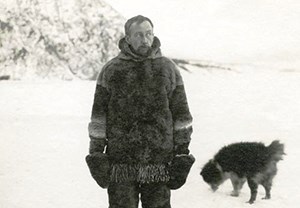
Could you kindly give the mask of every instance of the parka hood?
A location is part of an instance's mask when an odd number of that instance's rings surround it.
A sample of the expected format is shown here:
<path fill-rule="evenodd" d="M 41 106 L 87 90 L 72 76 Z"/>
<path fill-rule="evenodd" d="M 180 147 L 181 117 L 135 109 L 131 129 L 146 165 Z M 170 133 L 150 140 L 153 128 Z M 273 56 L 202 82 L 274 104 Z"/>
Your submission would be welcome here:
<path fill-rule="evenodd" d="M 151 51 L 150 55 L 146 56 L 146 57 L 138 55 L 139 54 L 134 53 L 125 39 L 125 37 L 119 41 L 119 47 L 121 51 L 119 55 L 118 54 L 118 58 L 127 60 L 142 61 L 146 60 L 147 59 L 154 59 L 158 58 L 162 56 L 160 48 L 161 44 L 158 38 L 156 37 L 154 37 L 153 43 L 151 47 Z"/>

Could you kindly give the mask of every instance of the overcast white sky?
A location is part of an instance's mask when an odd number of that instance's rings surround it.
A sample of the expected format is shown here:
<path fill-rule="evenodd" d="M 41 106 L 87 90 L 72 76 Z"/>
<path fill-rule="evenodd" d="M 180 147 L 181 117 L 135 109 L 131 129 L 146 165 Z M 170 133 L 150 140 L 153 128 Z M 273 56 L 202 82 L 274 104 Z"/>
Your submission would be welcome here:
<path fill-rule="evenodd" d="M 284 62 L 289 63 L 296 62 L 300 63 L 299 59 L 300 55 L 300 0 L 104 0 L 127 18 L 140 14 L 147 16 L 153 21 L 155 27 L 154 32 L 161 39 L 163 53 L 168 56 L 173 57 L 217 61 L 218 62 L 244 62 L 248 63 L 259 62 Z M 75 0 L 59 0 L 66 5 Z M 12 4 L 17 0 L 5 0 L 1 2 Z"/>
<path fill-rule="evenodd" d="M 140 14 L 147 16 L 152 19 L 155 26 L 155 34 L 161 39 L 163 52 L 167 55 L 172 56 L 225 62 L 284 61 L 288 62 L 297 61 L 300 56 L 300 0 L 150 0 L 106 0 L 119 12 L 128 18 Z"/>

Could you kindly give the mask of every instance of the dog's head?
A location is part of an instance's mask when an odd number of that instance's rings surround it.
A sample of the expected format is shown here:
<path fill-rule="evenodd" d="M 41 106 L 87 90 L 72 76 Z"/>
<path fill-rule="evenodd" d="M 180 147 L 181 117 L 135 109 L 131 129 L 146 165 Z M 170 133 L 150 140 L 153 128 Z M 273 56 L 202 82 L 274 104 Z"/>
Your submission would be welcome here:
<path fill-rule="evenodd" d="M 219 164 L 213 160 L 210 160 L 209 162 L 205 164 L 200 173 L 200 174 L 203 178 L 204 181 L 209 184 L 213 191 L 216 191 L 220 185 L 224 182 L 224 174 Z"/>

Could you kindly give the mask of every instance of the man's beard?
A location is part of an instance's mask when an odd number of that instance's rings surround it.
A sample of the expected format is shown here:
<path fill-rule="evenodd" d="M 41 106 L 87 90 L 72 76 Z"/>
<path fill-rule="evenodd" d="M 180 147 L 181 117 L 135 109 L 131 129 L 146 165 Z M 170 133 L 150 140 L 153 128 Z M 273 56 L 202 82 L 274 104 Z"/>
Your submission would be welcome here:
<path fill-rule="evenodd" d="M 141 45 L 143 46 L 139 46 L 137 50 L 135 50 L 135 53 L 142 56 L 146 57 L 150 55 L 151 53 L 151 47 L 150 47 L 146 45 Z"/>

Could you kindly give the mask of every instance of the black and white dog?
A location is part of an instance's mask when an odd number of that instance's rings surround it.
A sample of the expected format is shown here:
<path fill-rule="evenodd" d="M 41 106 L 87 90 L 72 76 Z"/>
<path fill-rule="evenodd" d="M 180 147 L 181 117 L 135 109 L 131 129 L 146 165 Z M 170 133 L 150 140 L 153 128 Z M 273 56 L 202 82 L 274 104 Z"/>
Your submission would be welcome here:
<path fill-rule="evenodd" d="M 209 162 L 205 164 L 200 174 L 203 177 L 204 181 L 210 185 L 213 191 L 217 190 L 219 185 L 221 185 L 225 180 L 230 179 L 233 186 L 232 196 L 239 196 L 239 193 L 243 186 L 246 180 L 251 191 L 251 196 L 249 202 L 251 204 L 256 200 L 258 184 L 260 184 L 264 187 L 266 194 L 264 199 L 271 199 L 271 192 L 272 181 L 277 172 L 277 162 L 283 158 L 284 152 L 284 145 L 277 140 L 275 140 L 269 146 L 265 146 L 263 143 L 251 142 L 244 142 L 231 144 L 222 148 Z"/>

